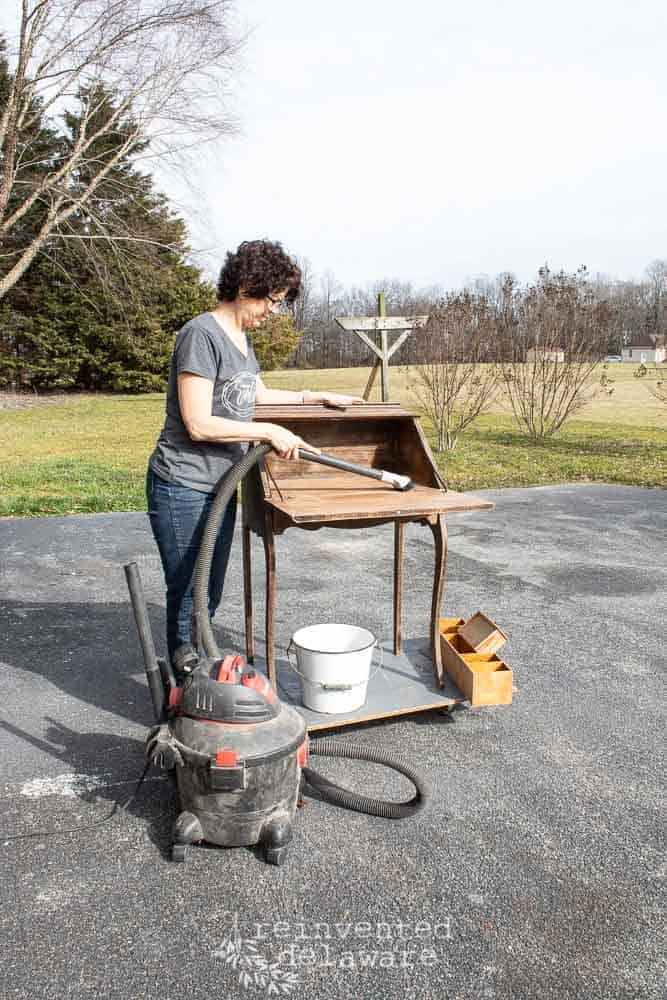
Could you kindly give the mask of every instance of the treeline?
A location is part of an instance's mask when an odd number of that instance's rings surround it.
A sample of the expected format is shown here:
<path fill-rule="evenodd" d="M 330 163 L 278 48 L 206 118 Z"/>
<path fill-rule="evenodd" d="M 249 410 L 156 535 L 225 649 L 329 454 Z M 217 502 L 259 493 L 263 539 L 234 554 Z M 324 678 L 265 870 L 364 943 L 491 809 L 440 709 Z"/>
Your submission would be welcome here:
<path fill-rule="evenodd" d="M 387 316 L 408 316 L 439 314 L 451 300 L 466 294 L 482 310 L 495 314 L 497 330 L 481 360 L 506 362 L 516 356 L 511 332 L 518 322 L 518 314 L 525 312 L 521 305 L 534 297 L 536 289 L 544 291 L 545 285 L 576 288 L 578 298 L 598 306 L 598 324 L 590 342 L 601 354 L 620 355 L 623 347 L 632 343 L 660 340 L 667 336 L 667 260 L 656 260 L 647 267 L 644 281 L 619 281 L 599 275 L 592 278 L 583 267 L 575 274 L 552 275 L 546 267 L 540 270 L 534 281 L 522 285 L 509 273 L 503 273 L 492 279 L 479 277 L 459 290 L 435 286 L 420 290 L 406 282 L 392 280 L 378 281 L 364 288 L 344 289 L 328 271 L 318 283 L 308 262 L 303 262 L 304 292 L 297 316 L 303 333 L 297 349 L 288 359 L 286 366 L 296 368 L 338 368 L 369 365 L 373 359 L 370 350 L 356 335 L 343 331 L 335 322 L 335 316 L 376 316 L 378 292 L 384 291 Z M 438 353 L 431 327 L 413 332 L 392 359 L 392 363 L 410 365 L 430 363 Z M 535 313 L 534 341 L 539 344 L 539 313 Z M 562 347 L 569 341 L 568 331 L 563 331 Z M 524 335 L 522 345 L 528 343 Z"/>

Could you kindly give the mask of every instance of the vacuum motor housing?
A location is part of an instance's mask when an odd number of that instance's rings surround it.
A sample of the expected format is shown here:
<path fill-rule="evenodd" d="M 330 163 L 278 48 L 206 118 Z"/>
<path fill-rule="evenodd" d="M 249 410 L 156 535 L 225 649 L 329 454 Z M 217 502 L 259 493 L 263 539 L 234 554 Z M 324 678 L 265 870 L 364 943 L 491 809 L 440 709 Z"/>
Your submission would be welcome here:
<path fill-rule="evenodd" d="M 223 846 L 262 845 L 267 861 L 279 864 L 289 839 L 298 798 L 302 768 L 306 765 L 308 750 L 306 724 L 298 712 L 280 701 L 267 678 L 253 669 L 246 669 L 241 656 L 228 656 L 222 660 L 205 662 L 195 669 L 181 688 L 171 688 L 168 705 L 168 728 L 183 761 L 175 770 L 181 810 L 174 829 L 174 856 L 178 859 L 179 847 L 200 840 Z"/>

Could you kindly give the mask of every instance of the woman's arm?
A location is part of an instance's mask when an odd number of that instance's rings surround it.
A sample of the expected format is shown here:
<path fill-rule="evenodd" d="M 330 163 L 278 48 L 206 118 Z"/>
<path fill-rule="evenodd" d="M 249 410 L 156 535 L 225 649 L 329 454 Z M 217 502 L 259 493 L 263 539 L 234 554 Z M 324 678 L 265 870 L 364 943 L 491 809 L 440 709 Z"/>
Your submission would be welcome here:
<path fill-rule="evenodd" d="M 288 430 L 275 424 L 250 421 L 244 422 L 212 415 L 213 382 L 204 377 L 185 372 L 178 375 L 178 391 L 179 405 L 183 422 L 192 441 L 233 442 L 259 441 L 270 443 L 276 452 L 283 458 L 297 459 L 299 447 L 318 453 L 319 449 L 309 444 Z"/>
<path fill-rule="evenodd" d="M 288 390 L 272 389 L 266 387 L 260 376 L 257 376 L 256 385 L 256 403 L 261 404 L 324 404 L 342 407 L 364 402 L 363 398 L 355 396 L 319 391 L 304 390 L 296 392 Z"/>
<path fill-rule="evenodd" d="M 270 389 L 265 386 L 259 374 L 256 378 L 256 402 L 259 404 L 301 404 L 305 401 L 303 400 L 304 392 L 300 391 L 295 391 L 274 389 Z"/>

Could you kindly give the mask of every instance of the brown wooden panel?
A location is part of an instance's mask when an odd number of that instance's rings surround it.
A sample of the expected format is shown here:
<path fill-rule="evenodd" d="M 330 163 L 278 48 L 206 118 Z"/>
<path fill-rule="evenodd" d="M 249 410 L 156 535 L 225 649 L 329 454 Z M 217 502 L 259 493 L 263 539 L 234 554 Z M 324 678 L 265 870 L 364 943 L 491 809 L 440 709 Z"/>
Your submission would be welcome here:
<path fill-rule="evenodd" d="M 448 488 L 444 478 L 441 474 L 419 421 L 415 420 L 413 424 L 415 430 L 422 447 L 422 450 L 428 462 L 432 468 L 439 486 L 444 489 Z"/>
<path fill-rule="evenodd" d="M 389 420 L 375 418 L 364 420 L 337 420 L 321 421 L 317 419 L 305 419 L 299 420 L 286 416 L 280 421 L 280 425 L 316 445 L 323 448 L 345 447 L 357 444 L 375 444 L 393 442 L 400 442 L 400 428 L 405 423 L 413 423 L 413 418 L 405 417 Z"/>
<path fill-rule="evenodd" d="M 324 407 L 257 407 L 257 419 L 279 423 L 300 436 L 309 444 L 327 454 L 345 459 L 361 466 L 384 469 L 408 476 L 419 485 L 435 488 L 446 488 L 423 435 L 414 416 L 395 404 L 381 404 L 376 406 L 350 407 L 343 416 L 339 411 L 329 411 Z M 273 479 L 282 492 L 282 481 L 297 476 L 320 481 L 327 477 L 327 470 L 313 463 L 285 461 L 270 452 L 264 459 L 269 480 Z"/>
<path fill-rule="evenodd" d="M 403 474 L 407 475 L 415 482 L 421 485 L 436 488 L 444 488 L 444 482 L 438 471 L 425 439 L 421 435 L 416 421 L 411 420 L 400 423 L 398 430 L 398 438 L 396 445 L 400 458 Z"/>
<path fill-rule="evenodd" d="M 288 420 L 310 420 L 314 418 L 320 421 L 335 420 L 395 419 L 421 416 L 418 410 L 403 409 L 399 402 L 387 402 L 385 403 L 372 403 L 356 404 L 341 408 L 321 405 L 281 404 L 258 404 L 255 409 L 254 422 L 273 422 L 281 424 Z"/>
<path fill-rule="evenodd" d="M 321 445 L 311 438 L 304 438 L 313 446 L 319 448 L 324 454 L 351 462 L 366 468 L 383 469 L 408 474 L 403 471 L 403 465 L 397 457 L 394 445 L 390 442 L 361 443 L 354 445 L 341 446 Z M 290 461 L 282 459 L 277 455 L 270 453 L 265 459 L 268 474 L 280 485 L 284 480 L 324 478 L 331 475 L 331 469 L 313 462 L 303 461 Z M 359 483 L 359 477 L 349 473 L 355 482 Z M 317 488 L 314 484 L 309 488 Z"/>
<path fill-rule="evenodd" d="M 452 491 L 445 492 L 420 486 L 405 492 L 394 490 L 384 484 L 376 484 L 350 475 L 347 481 L 354 480 L 355 486 L 343 487 L 342 478 L 346 473 L 331 477 L 320 477 L 317 482 L 317 489 L 309 489 L 307 482 L 297 480 L 287 481 L 280 484 L 281 499 L 274 495 L 268 502 L 278 510 L 282 511 L 296 523 L 386 517 L 420 518 L 432 514 L 493 508 L 493 503 L 473 496 Z"/>
<path fill-rule="evenodd" d="M 417 481 L 427 485 L 438 485 L 437 475 L 429 466 L 429 461 L 424 454 L 417 434 L 402 434 L 403 424 L 414 424 L 412 418 L 402 418 L 400 422 L 373 419 L 366 421 L 334 421 L 322 422 L 310 420 L 299 422 L 287 420 L 283 421 L 284 426 L 298 434 L 309 444 L 327 454 L 366 467 L 387 470 L 410 476 L 415 468 L 420 472 Z M 305 461 L 285 461 L 272 452 L 264 458 L 269 475 L 280 484 L 283 479 L 299 477 L 319 479 L 327 476 L 328 470 L 320 465 Z M 422 452 L 420 461 L 417 452 Z"/>

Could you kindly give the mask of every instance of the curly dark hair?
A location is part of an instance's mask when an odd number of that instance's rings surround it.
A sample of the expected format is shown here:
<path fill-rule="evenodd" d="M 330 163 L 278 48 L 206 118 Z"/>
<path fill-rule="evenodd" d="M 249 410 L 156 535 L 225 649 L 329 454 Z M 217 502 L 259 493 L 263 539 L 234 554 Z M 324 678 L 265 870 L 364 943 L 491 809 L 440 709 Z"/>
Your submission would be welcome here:
<path fill-rule="evenodd" d="M 228 252 L 219 276 L 217 287 L 218 301 L 233 301 L 241 289 L 251 298 L 264 298 L 273 293 L 287 288 L 286 301 L 292 303 L 300 292 L 301 272 L 295 261 L 285 252 L 280 243 L 266 240 L 256 240 L 242 242 L 234 253 Z"/>

